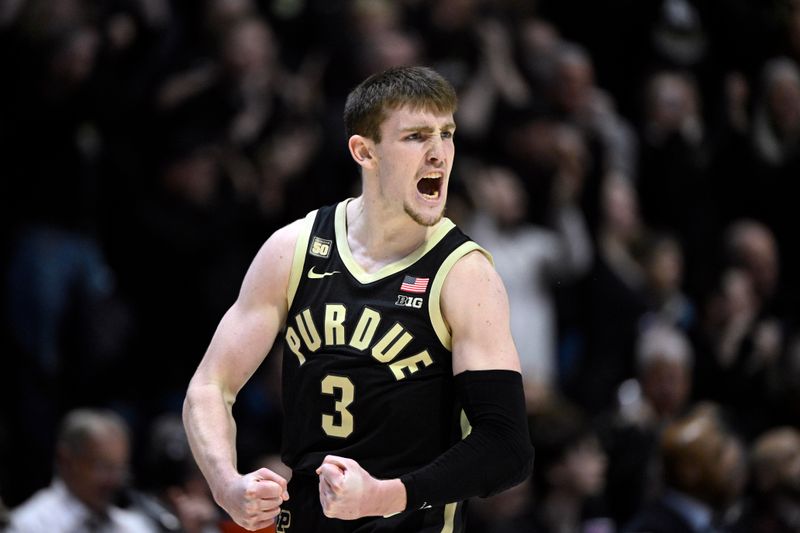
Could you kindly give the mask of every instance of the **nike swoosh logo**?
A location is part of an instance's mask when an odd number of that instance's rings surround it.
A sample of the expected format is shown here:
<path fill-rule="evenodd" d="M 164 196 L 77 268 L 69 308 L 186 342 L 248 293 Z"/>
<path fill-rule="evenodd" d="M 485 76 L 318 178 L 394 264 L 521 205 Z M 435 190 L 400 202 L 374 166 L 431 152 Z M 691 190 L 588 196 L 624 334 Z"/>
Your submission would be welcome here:
<path fill-rule="evenodd" d="M 335 274 L 339 274 L 341 272 L 339 271 L 316 273 L 314 270 L 315 267 L 312 267 L 308 272 L 308 278 L 311 279 L 321 279 L 327 276 L 331 276 Z"/>

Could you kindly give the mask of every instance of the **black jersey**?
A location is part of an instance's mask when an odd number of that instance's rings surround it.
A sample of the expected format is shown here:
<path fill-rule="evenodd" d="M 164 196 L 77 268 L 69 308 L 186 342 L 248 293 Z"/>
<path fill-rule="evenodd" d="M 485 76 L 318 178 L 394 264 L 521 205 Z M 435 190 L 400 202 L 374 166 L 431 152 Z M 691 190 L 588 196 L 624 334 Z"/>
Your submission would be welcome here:
<path fill-rule="evenodd" d="M 282 459 L 298 475 L 312 475 L 328 453 L 355 459 L 375 478 L 394 478 L 427 464 L 463 437 L 468 426 L 453 392 L 450 334 L 441 313 L 439 298 L 444 279 L 457 260 L 473 250 L 483 250 L 446 219 L 441 221 L 428 241 L 404 259 L 367 274 L 353 259 L 346 237 L 346 206 L 345 202 L 309 213 L 295 249 L 288 291 L 288 310 L 282 373 L 284 417 Z"/>

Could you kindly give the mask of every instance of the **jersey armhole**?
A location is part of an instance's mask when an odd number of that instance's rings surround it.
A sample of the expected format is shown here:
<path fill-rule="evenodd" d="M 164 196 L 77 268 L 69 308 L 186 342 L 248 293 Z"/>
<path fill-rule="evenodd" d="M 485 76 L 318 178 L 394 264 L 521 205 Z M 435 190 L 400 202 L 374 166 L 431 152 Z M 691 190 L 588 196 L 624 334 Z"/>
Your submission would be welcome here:
<path fill-rule="evenodd" d="M 302 274 L 304 267 L 306 253 L 311 233 L 317 214 L 317 209 L 307 215 L 303 221 L 301 227 L 295 246 L 287 291 L 287 312 L 291 308 L 297 289 L 302 278 Z"/>
<path fill-rule="evenodd" d="M 491 254 L 479 245 L 473 241 L 467 241 L 452 251 L 442 263 L 437 271 L 432 284 L 428 305 L 430 318 L 432 324 L 435 332 L 440 342 L 448 351 L 452 351 L 452 346 L 451 331 L 442 314 L 440 301 L 442 288 L 445 280 L 448 274 L 457 261 L 469 253 L 476 250 L 486 256 L 490 263 L 494 264 Z"/>

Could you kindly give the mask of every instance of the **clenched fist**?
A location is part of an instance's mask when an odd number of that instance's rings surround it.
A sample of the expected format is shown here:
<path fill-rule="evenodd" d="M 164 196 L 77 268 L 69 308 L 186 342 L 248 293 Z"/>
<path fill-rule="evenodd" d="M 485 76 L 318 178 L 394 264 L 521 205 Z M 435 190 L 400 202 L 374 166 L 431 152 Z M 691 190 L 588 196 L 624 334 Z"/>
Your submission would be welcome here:
<path fill-rule="evenodd" d="M 267 468 L 262 468 L 254 472 L 239 477 L 237 481 L 227 486 L 224 491 L 217 499 L 218 503 L 224 508 L 236 523 L 248 530 L 257 530 L 271 525 L 274 519 L 280 512 L 280 505 L 289 498 L 287 490 L 287 481 L 282 477 Z"/>
<path fill-rule="evenodd" d="M 335 456 L 328 455 L 316 471 L 319 477 L 319 485 L 320 501 L 326 517 L 351 520 L 367 516 L 387 516 L 404 510 L 406 503 L 405 487 L 399 479 L 379 480 L 373 477 L 354 460 Z"/>

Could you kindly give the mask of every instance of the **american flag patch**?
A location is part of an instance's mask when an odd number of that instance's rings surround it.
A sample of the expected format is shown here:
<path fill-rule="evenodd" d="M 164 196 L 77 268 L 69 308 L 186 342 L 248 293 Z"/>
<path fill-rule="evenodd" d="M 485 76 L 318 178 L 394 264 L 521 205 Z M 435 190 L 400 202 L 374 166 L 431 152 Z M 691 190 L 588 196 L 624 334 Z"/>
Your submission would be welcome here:
<path fill-rule="evenodd" d="M 401 285 L 400 290 L 404 292 L 419 293 L 424 293 L 426 290 L 429 282 L 429 278 L 421 278 L 409 276 L 406 275 Z"/>

